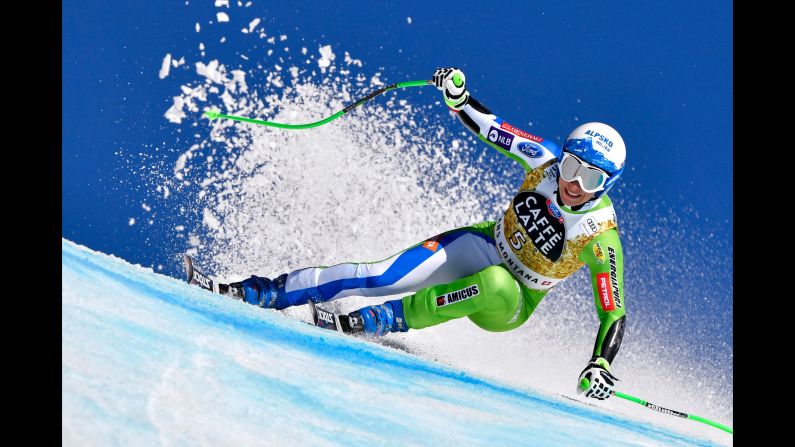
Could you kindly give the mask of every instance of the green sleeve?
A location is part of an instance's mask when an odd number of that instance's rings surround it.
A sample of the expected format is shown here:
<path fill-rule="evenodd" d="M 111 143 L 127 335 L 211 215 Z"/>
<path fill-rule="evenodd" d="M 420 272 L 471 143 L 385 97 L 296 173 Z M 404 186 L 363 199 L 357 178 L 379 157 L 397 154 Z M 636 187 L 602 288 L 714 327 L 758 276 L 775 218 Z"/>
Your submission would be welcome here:
<path fill-rule="evenodd" d="M 618 232 L 615 228 L 598 235 L 584 248 L 579 257 L 581 261 L 588 265 L 590 271 L 595 305 L 600 324 L 592 356 L 605 358 L 608 362 L 612 362 L 619 349 L 624 330 L 626 307 L 625 296 L 623 284 L 623 254 Z"/>

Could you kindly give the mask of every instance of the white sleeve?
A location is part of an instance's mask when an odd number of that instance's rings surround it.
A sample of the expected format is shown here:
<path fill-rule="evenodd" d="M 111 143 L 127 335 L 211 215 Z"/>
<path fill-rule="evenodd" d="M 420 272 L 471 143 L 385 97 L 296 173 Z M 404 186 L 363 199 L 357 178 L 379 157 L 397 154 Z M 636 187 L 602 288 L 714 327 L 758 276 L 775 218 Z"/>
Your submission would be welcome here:
<path fill-rule="evenodd" d="M 560 150 L 555 143 L 515 127 L 506 122 L 492 113 L 471 96 L 469 101 L 458 114 L 459 119 L 474 133 L 482 140 L 499 151 L 523 165 L 528 171 L 536 168 L 559 156 Z"/>

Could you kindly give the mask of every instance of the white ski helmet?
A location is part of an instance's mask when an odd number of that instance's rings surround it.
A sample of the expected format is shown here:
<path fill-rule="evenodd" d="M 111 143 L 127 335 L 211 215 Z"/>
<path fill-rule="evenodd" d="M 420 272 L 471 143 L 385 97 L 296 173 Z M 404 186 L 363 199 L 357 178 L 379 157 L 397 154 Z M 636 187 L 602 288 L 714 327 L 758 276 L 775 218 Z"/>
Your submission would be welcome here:
<path fill-rule="evenodd" d="M 604 171 L 608 176 L 603 188 L 595 193 L 594 198 L 598 198 L 609 190 L 620 176 L 624 169 L 626 154 L 626 149 L 624 141 L 617 131 L 607 124 L 596 122 L 589 122 L 581 125 L 572 131 L 567 137 L 558 161 L 563 161 L 563 155 L 568 152 L 585 162 Z"/>

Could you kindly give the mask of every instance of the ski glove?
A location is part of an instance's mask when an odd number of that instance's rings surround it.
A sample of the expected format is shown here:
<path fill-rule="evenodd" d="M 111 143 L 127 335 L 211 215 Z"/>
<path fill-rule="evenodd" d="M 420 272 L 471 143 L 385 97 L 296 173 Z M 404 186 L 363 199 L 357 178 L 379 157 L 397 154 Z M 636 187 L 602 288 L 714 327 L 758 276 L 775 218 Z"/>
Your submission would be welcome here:
<path fill-rule="evenodd" d="M 577 390 L 578 395 L 584 393 L 586 397 L 594 398 L 600 400 L 608 399 L 613 394 L 615 383 L 618 379 L 608 372 L 609 364 L 604 358 L 598 357 L 594 357 L 580 374 Z"/>
<path fill-rule="evenodd" d="M 470 95 L 466 88 L 464 73 L 458 69 L 453 67 L 451 68 L 442 68 L 438 69 L 434 72 L 432 80 L 438 89 L 443 91 L 445 102 L 448 107 L 457 112 L 461 110 L 467 103 Z"/>

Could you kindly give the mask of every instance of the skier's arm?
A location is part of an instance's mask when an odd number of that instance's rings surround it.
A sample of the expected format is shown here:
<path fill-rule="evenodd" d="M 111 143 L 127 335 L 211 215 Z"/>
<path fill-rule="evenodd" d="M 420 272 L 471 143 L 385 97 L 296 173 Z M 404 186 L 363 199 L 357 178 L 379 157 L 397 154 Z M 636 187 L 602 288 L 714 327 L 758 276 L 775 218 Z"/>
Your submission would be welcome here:
<path fill-rule="evenodd" d="M 591 275 L 595 304 L 600 322 L 600 326 L 596 339 L 591 359 L 604 358 L 610 365 L 618 352 L 624 332 L 626 303 L 624 298 L 623 281 L 623 253 L 617 229 L 611 229 L 595 237 L 583 250 L 580 255 L 580 260 L 588 265 Z"/>
<path fill-rule="evenodd" d="M 526 171 L 530 171 L 557 157 L 560 153 L 559 147 L 554 143 L 515 127 L 498 117 L 482 104 L 470 95 L 468 102 L 457 114 L 460 121 L 471 131 L 487 144 L 505 155 L 521 164 Z"/>
<path fill-rule="evenodd" d="M 484 142 L 522 165 L 527 172 L 545 164 L 560 155 L 560 150 L 556 144 L 517 128 L 511 125 L 495 115 L 478 101 L 471 97 L 467 89 L 464 73 L 456 68 L 440 68 L 434 72 L 433 81 L 437 88 L 443 91 L 445 103 L 458 117 L 467 128 L 474 133 Z"/>

